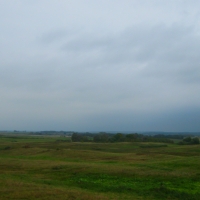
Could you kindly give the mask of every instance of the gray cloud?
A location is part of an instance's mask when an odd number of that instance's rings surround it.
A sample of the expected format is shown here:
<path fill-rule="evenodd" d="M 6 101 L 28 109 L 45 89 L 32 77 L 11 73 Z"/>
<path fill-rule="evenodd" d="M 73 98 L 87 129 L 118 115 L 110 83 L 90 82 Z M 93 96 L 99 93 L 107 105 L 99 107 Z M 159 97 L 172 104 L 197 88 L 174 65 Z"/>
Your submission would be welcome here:
<path fill-rule="evenodd" d="M 50 44 L 52 43 L 60 40 L 67 37 L 69 35 L 68 31 L 63 29 L 64 30 L 57 30 L 48 32 L 41 37 L 39 39 L 40 42 L 44 44 Z"/>
<path fill-rule="evenodd" d="M 199 32 L 200 18 L 197 1 L 164 1 L 160 4 L 157 0 L 149 2 L 145 0 L 141 2 L 128 0 L 124 3 L 108 1 L 88 1 L 86 5 L 83 1 L 63 2 L 46 1 L 42 2 L 36 1 L 28 3 L 22 0 L 11 4 L 4 1 L 0 10 L 3 16 L 0 20 L 2 31 L 0 35 L 0 81 L 1 103 L 0 108 L 2 115 L 1 119 L 3 125 L 2 129 L 28 129 L 87 130 L 154 130 L 173 131 L 198 130 L 200 127 L 196 120 L 200 113 L 199 109 L 200 70 L 199 66 L 200 60 L 198 53 L 200 47 Z M 13 14 L 7 10 L 13 10 Z"/>

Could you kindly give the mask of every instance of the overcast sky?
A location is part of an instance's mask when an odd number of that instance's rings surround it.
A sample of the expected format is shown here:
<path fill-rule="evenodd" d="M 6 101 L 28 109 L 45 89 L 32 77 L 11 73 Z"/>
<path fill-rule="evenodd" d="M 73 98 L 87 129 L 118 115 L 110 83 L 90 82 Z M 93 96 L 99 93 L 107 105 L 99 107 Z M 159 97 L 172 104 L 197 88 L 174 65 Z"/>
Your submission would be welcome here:
<path fill-rule="evenodd" d="M 200 1 L 196 0 L 100 0 L 0 0 L 0 130 L 63 130 L 86 131 L 200 131 L 200 17 Z"/>

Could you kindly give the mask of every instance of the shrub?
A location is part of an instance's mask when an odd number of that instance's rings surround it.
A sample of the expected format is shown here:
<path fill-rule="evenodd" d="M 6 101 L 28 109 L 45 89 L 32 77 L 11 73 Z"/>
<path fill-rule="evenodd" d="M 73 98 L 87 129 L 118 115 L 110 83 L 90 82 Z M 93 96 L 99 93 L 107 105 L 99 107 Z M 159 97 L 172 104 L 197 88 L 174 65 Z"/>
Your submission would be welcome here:
<path fill-rule="evenodd" d="M 199 144 L 200 142 L 198 137 L 196 137 L 192 138 L 192 142 L 191 140 L 192 144 Z"/>
<path fill-rule="evenodd" d="M 183 139 L 184 142 L 188 142 L 188 143 L 192 141 L 192 138 L 191 137 L 187 137 Z"/>
<path fill-rule="evenodd" d="M 4 149 L 4 150 L 8 150 L 12 148 L 10 146 L 6 146 Z"/>

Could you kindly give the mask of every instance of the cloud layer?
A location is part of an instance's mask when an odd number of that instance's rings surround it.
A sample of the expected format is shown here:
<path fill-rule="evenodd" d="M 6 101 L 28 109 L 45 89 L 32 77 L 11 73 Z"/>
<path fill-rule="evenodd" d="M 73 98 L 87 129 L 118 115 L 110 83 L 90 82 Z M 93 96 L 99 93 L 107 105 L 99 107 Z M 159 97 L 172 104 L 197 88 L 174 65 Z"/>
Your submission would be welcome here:
<path fill-rule="evenodd" d="M 150 2 L 146 0 L 138 1 L 88 1 L 30 1 L 18 0 L 14 1 L 1 1 L 0 12 L 2 16 L 0 20 L 1 29 L 0 38 L 0 82 L 1 102 L 0 106 L 1 114 L 0 121 L 1 129 L 42 130 L 52 129 L 57 130 L 99 131 L 151 131 L 155 130 L 168 131 L 200 131 L 198 120 L 200 115 L 200 69 L 199 65 L 200 61 L 198 53 L 200 49 L 200 14 L 197 1 L 161 1 L 155 0 Z"/>

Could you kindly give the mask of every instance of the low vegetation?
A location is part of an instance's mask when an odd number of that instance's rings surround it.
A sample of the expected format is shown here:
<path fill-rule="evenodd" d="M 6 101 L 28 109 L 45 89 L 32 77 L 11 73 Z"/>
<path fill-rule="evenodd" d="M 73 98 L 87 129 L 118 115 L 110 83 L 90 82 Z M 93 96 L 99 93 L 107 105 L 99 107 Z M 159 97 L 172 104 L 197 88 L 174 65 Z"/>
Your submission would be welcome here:
<path fill-rule="evenodd" d="M 99 200 L 114 199 L 168 199 L 195 200 L 199 199 L 200 191 L 200 162 L 199 158 L 200 152 L 200 145 L 196 143 L 192 143 L 192 145 L 178 145 L 178 142 L 182 141 L 186 138 L 182 138 L 175 142 L 171 142 L 147 140 L 134 140 L 131 142 L 124 139 L 121 141 L 116 139 L 115 141 L 106 139 L 104 142 L 97 141 L 90 135 L 90 141 L 84 140 L 81 142 L 71 142 L 71 137 L 26 136 L 27 135 L 16 136 L 2 135 L 0 138 L 0 200 L 7 200 L 11 199 L 20 200 L 24 199 L 37 200 L 52 200 L 57 199 L 64 200 L 68 199 L 91 200 L 95 199 Z"/>
<path fill-rule="evenodd" d="M 106 143 L 111 142 L 109 143 L 116 142 L 158 142 L 169 143 L 173 143 L 173 140 L 167 136 L 165 135 L 155 135 L 153 136 L 149 135 L 145 135 L 136 133 L 126 134 L 119 133 L 113 134 L 102 132 L 101 132 L 97 134 L 87 133 L 73 133 L 71 138 L 72 140 L 72 142 L 93 142 Z M 179 140 L 179 137 L 178 138 Z"/>

